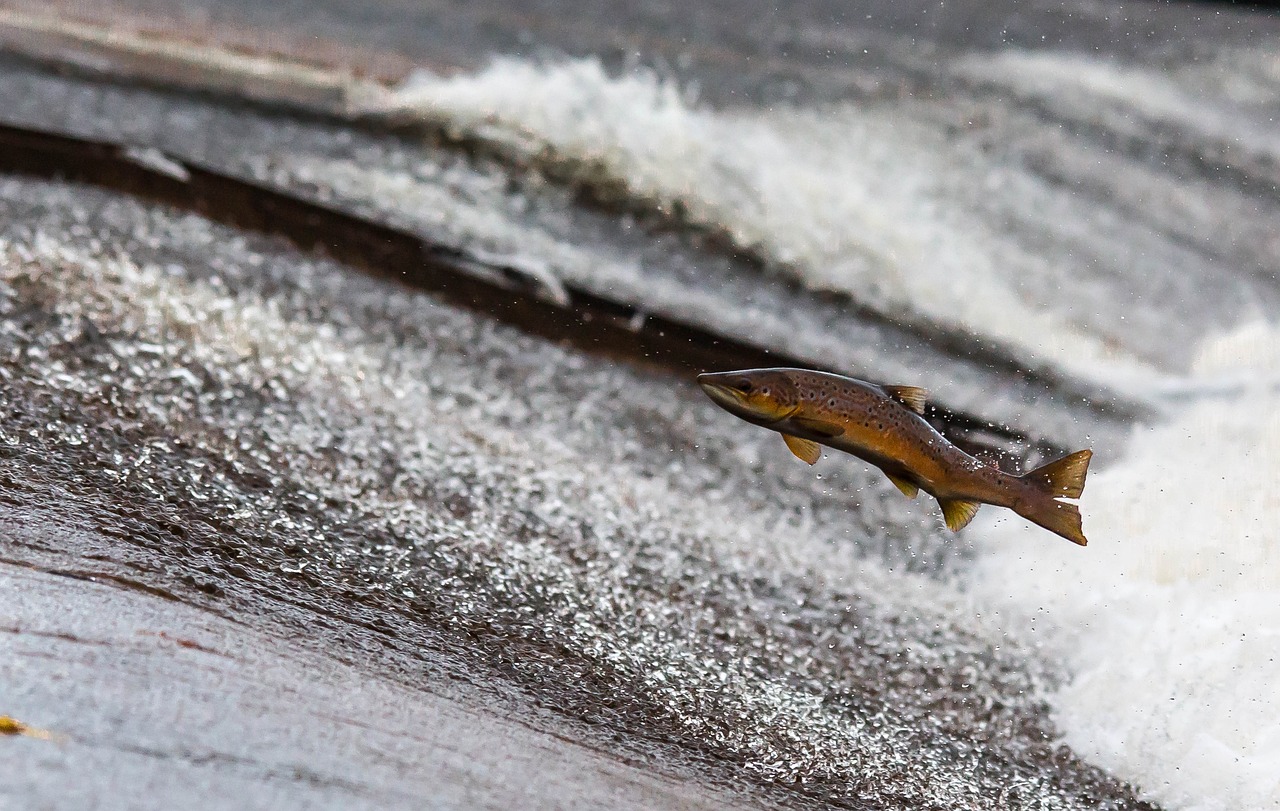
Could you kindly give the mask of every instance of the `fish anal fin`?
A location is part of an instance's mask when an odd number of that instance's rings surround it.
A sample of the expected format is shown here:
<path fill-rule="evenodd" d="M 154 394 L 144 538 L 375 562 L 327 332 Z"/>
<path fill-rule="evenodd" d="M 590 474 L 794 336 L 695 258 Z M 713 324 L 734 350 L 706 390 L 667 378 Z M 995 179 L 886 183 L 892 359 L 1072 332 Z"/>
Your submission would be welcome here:
<path fill-rule="evenodd" d="M 979 510 L 980 503 L 975 501 L 953 500 L 946 500 L 940 499 L 939 503 L 942 509 L 945 521 L 948 528 L 953 531 L 959 531 L 970 523 Z"/>
<path fill-rule="evenodd" d="M 907 498 L 914 499 L 917 495 L 920 487 L 896 475 L 885 473 L 889 479 Z"/>
<path fill-rule="evenodd" d="M 781 434 L 787 446 L 796 457 L 811 465 L 815 464 L 821 457 L 821 448 L 816 442 L 787 434 Z"/>
<path fill-rule="evenodd" d="M 841 426 L 822 420 L 805 417 L 792 417 L 791 420 L 797 427 L 814 434 L 826 437 L 832 437 L 839 436 L 845 433 L 845 429 Z"/>
<path fill-rule="evenodd" d="M 1025 474 L 1021 477 L 1052 497 L 1079 498 L 1083 490 L 1090 460 L 1092 455 L 1092 450 L 1082 450 L 1039 467 Z"/>
<path fill-rule="evenodd" d="M 912 386 L 882 385 L 882 390 L 889 396 L 916 413 L 922 415 L 924 414 L 928 393 L 926 389 Z"/>

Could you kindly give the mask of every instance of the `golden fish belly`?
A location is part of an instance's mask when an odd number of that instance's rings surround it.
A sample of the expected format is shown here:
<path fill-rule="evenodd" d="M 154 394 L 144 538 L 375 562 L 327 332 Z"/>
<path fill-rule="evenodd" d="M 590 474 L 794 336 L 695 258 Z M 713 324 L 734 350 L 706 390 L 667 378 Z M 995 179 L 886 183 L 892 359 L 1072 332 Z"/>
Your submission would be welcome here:
<path fill-rule="evenodd" d="M 927 485 L 939 478 L 941 467 L 931 455 L 917 452 L 914 444 L 890 433 L 860 430 L 861 425 L 847 425 L 845 433 L 837 437 L 826 436 L 808 431 L 802 427 L 787 427 L 784 431 L 855 456 L 889 473 L 912 481 L 927 489 Z"/>
<path fill-rule="evenodd" d="M 853 426 L 843 436 L 825 439 L 825 444 L 858 457 L 889 474 L 911 482 L 936 498 L 976 500 L 1007 507 L 1017 495 L 1008 475 L 987 466 L 955 447 L 920 419 L 917 432 L 900 430 L 880 431 L 859 430 L 862 426 Z"/>

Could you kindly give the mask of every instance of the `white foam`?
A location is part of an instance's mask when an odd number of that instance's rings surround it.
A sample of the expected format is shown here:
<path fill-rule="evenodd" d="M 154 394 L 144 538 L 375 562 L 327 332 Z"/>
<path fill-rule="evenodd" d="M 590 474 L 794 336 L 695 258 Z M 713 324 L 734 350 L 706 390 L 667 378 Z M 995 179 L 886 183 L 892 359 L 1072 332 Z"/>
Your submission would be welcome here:
<path fill-rule="evenodd" d="M 599 173 L 601 180 L 625 183 L 629 194 L 669 210 L 679 209 L 695 224 L 725 229 L 736 244 L 756 251 L 813 287 L 847 291 L 886 312 L 911 315 L 960 328 L 1010 348 L 1030 364 L 1049 362 L 1090 378 L 1134 382 L 1151 378 L 1152 367 L 1125 348 L 1074 323 L 1066 295 L 1060 308 L 1047 307 L 1014 288 L 1040 276 L 1044 260 L 1016 243 L 999 224 L 987 222 L 959 201 L 956 189 L 996 191 L 1008 178 L 957 155 L 939 128 L 895 112 L 838 105 L 815 109 L 715 111 L 698 105 L 674 83 L 642 71 L 613 77 L 592 59 L 539 64 L 504 58 L 478 74 L 447 77 L 418 74 L 398 92 L 399 111 L 433 120 L 460 135 L 498 144 L 525 160 L 566 160 Z"/>
<path fill-rule="evenodd" d="M 1280 327 L 1254 323 L 1201 349 L 1191 382 L 1230 371 L 1235 379 L 1249 381 L 1243 392 L 1206 396 L 1184 407 L 1165 424 L 1137 430 L 1123 462 L 1092 475 L 1081 503 L 1090 544 L 1085 550 L 1068 546 L 1015 518 L 988 514 L 978 530 L 989 542 L 975 591 L 985 600 L 995 601 L 1009 624 L 1037 622 L 1051 649 L 1065 660 L 1073 676 L 1051 698 L 1057 720 L 1071 748 L 1139 786 L 1170 809 L 1280 809 L 1280 490 L 1275 481 L 1280 459 Z"/>

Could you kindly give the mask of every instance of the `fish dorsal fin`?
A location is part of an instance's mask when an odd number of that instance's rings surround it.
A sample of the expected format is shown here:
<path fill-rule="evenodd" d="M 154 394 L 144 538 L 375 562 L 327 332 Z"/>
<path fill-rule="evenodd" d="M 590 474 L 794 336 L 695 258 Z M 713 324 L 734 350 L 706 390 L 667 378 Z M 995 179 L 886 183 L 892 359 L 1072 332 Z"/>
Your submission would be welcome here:
<path fill-rule="evenodd" d="M 917 485 L 892 474 L 886 474 L 891 482 L 909 499 L 913 499 L 917 496 L 919 489 Z"/>
<path fill-rule="evenodd" d="M 1083 490 L 1090 460 L 1092 455 L 1092 450 L 1082 450 L 1039 467 L 1023 475 L 1023 479 L 1030 482 L 1053 497 L 1079 498 Z"/>
<path fill-rule="evenodd" d="M 783 438 L 787 446 L 796 457 L 811 465 L 815 464 L 821 457 L 820 446 L 815 442 L 783 433 Z"/>
<path fill-rule="evenodd" d="M 940 500 L 939 503 L 942 509 L 947 527 L 953 531 L 959 531 L 970 523 L 979 510 L 980 503 L 975 501 L 953 500 Z"/>
<path fill-rule="evenodd" d="M 882 385 L 881 389 L 890 397 L 916 413 L 923 415 L 925 408 L 928 393 L 926 389 L 912 386 Z"/>
<path fill-rule="evenodd" d="M 889 396 L 916 413 L 922 415 L 924 414 L 928 393 L 926 389 L 910 386 L 882 385 L 882 390 Z"/>
<path fill-rule="evenodd" d="M 846 431 L 843 427 L 827 421 L 805 417 L 792 417 L 790 421 L 800 428 L 811 433 L 826 437 L 833 437 L 842 435 Z"/>

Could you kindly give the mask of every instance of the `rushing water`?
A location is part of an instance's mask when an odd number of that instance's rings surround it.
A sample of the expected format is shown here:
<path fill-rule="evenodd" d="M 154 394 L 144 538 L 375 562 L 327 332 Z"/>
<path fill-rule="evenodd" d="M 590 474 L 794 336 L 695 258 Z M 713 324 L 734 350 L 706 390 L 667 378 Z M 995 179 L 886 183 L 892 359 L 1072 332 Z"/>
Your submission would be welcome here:
<path fill-rule="evenodd" d="M 823 801 L 978 808 L 1011 788 L 1019 802 L 1083 808 L 1118 791 L 1109 781 L 1077 764 L 1057 765 L 1039 704 L 1043 686 L 1055 678 L 1016 634 L 973 618 L 964 594 L 938 575 L 962 563 L 965 548 L 937 532 L 935 518 L 865 471 L 834 466 L 818 481 L 771 436 L 744 433 L 693 389 L 574 356 L 409 294 L 236 237 L 195 217 L 171 217 L 83 188 L 9 182 L 1 190 L 9 229 L 3 244 L 8 420 L 3 439 L 9 503 L 77 517 L 182 571 L 259 612 L 280 599 L 338 617 L 369 617 L 403 643 L 407 660 L 448 651 L 475 672 L 494 672 L 567 716 L 622 735 L 626 746 L 669 740 L 766 785 L 787 786 Z"/>
<path fill-rule="evenodd" d="M 1089 136 L 1086 120 L 1103 104 L 1121 108 L 1116 117 L 1144 120 L 1239 150 L 1241 163 L 1257 162 L 1258 183 L 1271 184 L 1280 140 L 1273 125 L 1279 76 L 1236 89 L 1248 114 L 1205 116 L 1194 92 L 1161 75 L 1083 59 L 1012 53 L 961 59 L 955 73 L 977 83 L 958 99 L 715 111 L 698 107 L 673 83 L 646 72 L 611 79 L 595 60 L 539 65 L 507 59 L 472 77 L 412 77 L 401 93 L 406 115 L 417 114 L 506 148 L 528 161 L 573 161 L 583 183 L 621 183 L 627 194 L 703 227 L 723 230 L 732 242 L 812 287 L 844 291 L 889 313 L 952 325 L 1019 353 L 1029 367 L 1046 363 L 1129 390 L 1146 386 L 1164 369 L 1178 368 L 1203 330 L 1274 308 L 1277 200 L 1223 183 L 1205 189 L 1202 179 L 1130 160 L 1116 173 L 1116 156 Z M 1226 79 L 1208 67 L 1185 81 L 1201 94 L 1216 92 Z M 1046 116 L 1023 98 L 1067 99 Z M 1238 56 L 1274 71 L 1267 52 Z M 1245 232 L 1225 238 L 1212 229 L 1226 222 Z M 1199 195 L 1188 201 L 1188 180 Z"/>
<path fill-rule="evenodd" d="M 961 575 L 980 605 L 997 605 L 1001 623 L 1032 624 L 1072 674 L 1052 695 L 1056 717 L 1071 745 L 1176 809 L 1280 807 L 1280 693 L 1280 579 L 1280 507 L 1270 477 L 1280 466 L 1279 325 L 1272 320 L 1280 290 L 1280 175 L 1280 62 L 1272 50 L 1222 52 L 1191 64 L 1128 65 L 1076 55 L 1011 51 L 960 58 L 955 69 L 975 98 L 776 109 L 710 109 L 651 72 L 611 76 L 592 60 L 541 64 L 506 59 L 473 76 L 412 78 L 402 92 L 403 109 L 531 160 L 575 162 L 580 182 L 621 184 L 629 195 L 698 225 L 724 231 L 734 244 L 810 286 L 842 290 L 885 311 L 957 326 L 1023 357 L 1148 398 L 1167 414 L 1165 421 L 1137 429 L 1119 462 L 1095 473 L 1083 504 L 1092 545 L 1085 551 L 1046 546 L 1036 530 L 992 510 L 975 533 L 981 540 L 974 570 Z M 1185 159 L 1137 160 L 1116 141 L 1161 130 Z"/>
<path fill-rule="evenodd" d="M 608 70 L 597 60 L 501 60 L 470 74 L 414 76 L 378 115 L 419 120 L 484 158 L 342 131 L 29 77 L 8 79 L 11 113 L 37 122 L 50 111 L 36 96 L 60 87 L 62 125 L 85 132 L 129 132 L 131 106 L 164 112 L 133 136 L 383 216 L 549 275 L 587 282 L 759 339 L 932 386 L 941 398 L 1075 442 L 1110 436 L 1065 391 L 1118 392 L 1159 414 L 1100 452 L 1082 504 L 1090 547 L 1079 550 L 990 508 L 959 541 L 939 530 L 929 504 L 911 504 L 856 462 L 826 459 L 815 473 L 790 459 L 776 438 L 732 421 L 684 386 L 547 346 L 404 292 L 189 218 L 71 186 L 7 181 L 1 189 L 7 386 L 30 400 L 7 427 L 8 476 L 37 489 L 40 454 L 73 460 L 64 486 L 99 512 L 112 486 L 140 505 L 128 520 L 190 522 L 181 545 L 156 534 L 146 544 L 215 578 L 337 607 L 353 592 L 419 645 L 443 636 L 472 667 L 488 666 L 564 715 L 696 752 L 763 783 L 824 801 L 955 808 L 1125 806 L 1124 789 L 1051 749 L 1055 739 L 1171 809 L 1279 807 L 1280 505 L 1268 478 L 1280 467 L 1280 289 L 1279 62 L 1273 50 L 1237 47 L 1137 64 L 1055 51 L 945 52 L 900 58 L 914 92 L 800 100 L 785 106 L 701 101 L 687 82 L 648 70 Z M 1071 385 L 1037 393 L 1010 376 L 901 346 L 822 348 L 831 335 L 860 336 L 837 304 L 819 320 L 777 310 L 813 289 L 832 291 L 924 331 L 950 331 Z M 651 229 L 652 218 L 758 261 L 736 264 Z M 102 420 L 45 422 L 34 405 L 99 410 Z M 588 191 L 596 210 L 586 215 L 558 182 Z"/>
<path fill-rule="evenodd" d="M 1280 466 L 1280 329 L 1257 321 L 1204 346 L 1182 391 L 1184 399 L 1165 422 L 1136 430 L 1122 461 L 1095 475 L 1081 507 L 1090 518 L 1091 555 L 1064 555 L 1060 549 L 1033 549 L 1034 536 L 1012 522 L 989 521 L 977 531 L 992 544 L 976 566 L 975 592 L 996 602 L 1007 622 L 1034 616 L 1054 648 L 1065 657 L 1074 676 L 1053 697 L 1056 715 L 1073 747 L 1114 771 L 1129 776 L 1174 808 L 1271 808 L 1280 800 L 1280 693 L 1275 686 L 1280 673 L 1280 497 L 1269 478 Z"/>

